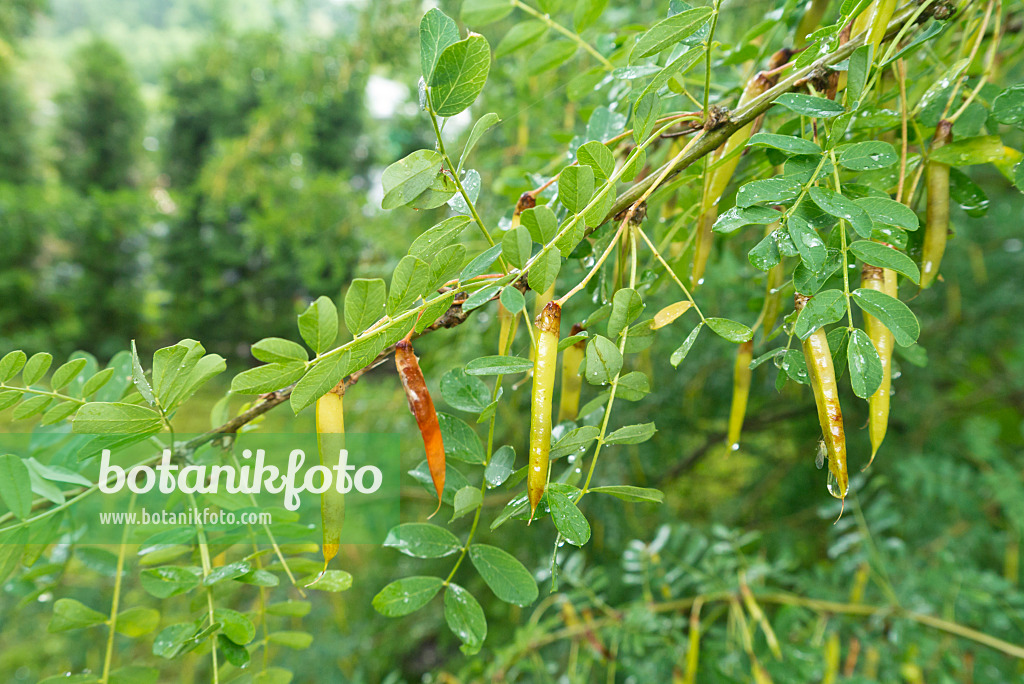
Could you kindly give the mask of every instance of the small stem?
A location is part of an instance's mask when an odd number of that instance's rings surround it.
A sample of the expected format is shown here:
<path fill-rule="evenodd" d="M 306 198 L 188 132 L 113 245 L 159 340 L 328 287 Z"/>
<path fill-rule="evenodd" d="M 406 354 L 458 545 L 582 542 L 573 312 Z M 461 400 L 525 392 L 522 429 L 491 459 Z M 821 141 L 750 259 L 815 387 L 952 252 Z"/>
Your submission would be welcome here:
<path fill-rule="evenodd" d="M 576 43 L 599 61 L 605 69 L 611 71 L 614 67 L 611 62 L 580 36 L 572 31 L 551 19 L 549 15 L 541 12 L 526 4 L 520 0 L 511 0 L 511 4 L 538 19 L 552 29 L 560 33 Z"/>
<path fill-rule="evenodd" d="M 901 113 L 901 131 L 902 137 L 900 166 L 896 202 L 902 202 L 903 194 L 906 178 L 906 171 L 908 152 L 908 115 L 909 105 L 907 101 L 906 80 L 906 69 L 904 60 L 900 59 L 896 63 L 894 69 L 897 78 L 900 91 Z"/>
<path fill-rule="evenodd" d="M 4 383 L 0 383 L 0 391 L 8 390 L 12 390 L 25 393 L 43 396 L 48 396 L 56 399 L 60 401 L 71 401 L 80 404 L 86 404 L 85 400 L 61 394 L 54 391 L 50 391 L 40 390 L 29 387 L 20 387 L 8 385 Z"/>
<path fill-rule="evenodd" d="M 960 85 L 966 78 L 967 71 L 977 55 L 986 33 L 988 25 L 990 21 L 995 4 L 994 0 L 989 0 L 986 6 L 986 10 L 981 24 L 978 29 L 977 37 L 967 58 L 967 63 L 952 90 L 940 118 L 945 120 L 954 101 Z M 984 82 L 983 76 L 980 83 Z M 998 42 L 995 38 L 993 43 Z"/>
<path fill-rule="evenodd" d="M 212 571 L 212 566 L 209 554 L 208 544 L 205 532 L 197 517 L 196 528 L 204 581 Z M 213 633 L 211 637 L 211 649 L 213 684 L 219 684 L 219 672 L 216 641 Z M 208 617 L 211 625 L 216 624 L 212 587 L 205 588 Z M 194 510 L 198 510 L 198 505 L 193 494 L 188 494 L 190 503 Z"/>
<path fill-rule="evenodd" d="M 569 232 L 574 229 L 577 223 L 595 206 L 602 201 L 603 192 L 606 186 L 614 187 L 636 156 L 658 139 L 663 132 L 675 125 L 674 121 L 651 133 L 650 137 L 641 144 L 635 147 L 619 169 L 614 172 L 595 193 L 592 199 L 582 210 L 566 221 L 556 235 L 525 263 L 521 271 L 526 272 Z M 657 182 L 651 187 L 649 192 L 638 200 L 631 209 L 630 215 L 636 209 L 657 186 Z M 684 151 L 701 138 L 696 138 L 690 142 Z"/>
<path fill-rule="evenodd" d="M 612 380 L 609 396 L 595 450 L 587 476 L 581 489 L 573 503 L 577 504 L 588 492 L 589 488 L 604 441 L 607 431 L 619 381 L 622 374 L 621 368 Z M 632 290 L 636 288 L 636 266 L 637 258 L 636 229 L 630 231 L 631 245 L 631 272 L 629 285 Z M 619 345 L 619 354 L 624 355 L 629 329 L 627 325 L 622 332 L 622 338 Z"/>
<path fill-rule="evenodd" d="M 305 597 L 305 591 L 298 583 L 275 537 L 268 524 L 264 523 L 262 526 L 270 542 L 271 547 L 282 566 L 289 580 L 297 589 L 300 596 Z M 236 454 L 232 449 L 231 454 L 232 460 L 237 471 L 241 472 L 241 465 Z M 255 508 L 259 507 L 254 495 L 250 493 L 248 494 L 251 505 Z"/>
<path fill-rule="evenodd" d="M 705 318 L 699 307 L 690 292 L 678 277 L 670 265 L 665 260 L 659 251 L 648 237 L 643 230 L 637 227 L 636 231 L 645 242 L 651 250 L 656 259 L 661 263 L 672 280 L 678 285 L 692 305 L 694 309 L 703 322 Z"/>
<path fill-rule="evenodd" d="M 849 270 L 847 259 L 848 250 L 847 245 L 845 220 L 840 220 L 838 227 L 840 233 L 841 265 L 843 272 L 844 294 L 846 303 L 848 327 L 852 329 L 854 325 L 852 310 L 852 303 L 850 291 Z M 841 186 L 838 165 L 835 156 L 834 149 L 829 148 L 829 156 L 833 166 L 833 175 L 837 194 L 841 194 Z"/>
<path fill-rule="evenodd" d="M 449 574 L 443 584 L 448 586 L 467 554 L 468 550 L 478 528 L 482 510 L 487 481 L 485 476 L 482 475 L 480 489 L 481 497 L 475 511 L 473 521 L 465 543 Z M 492 412 L 489 422 L 488 431 L 488 437 L 484 465 L 485 469 L 493 455 L 493 449 L 496 420 L 496 412 Z M 492 402 L 497 400 L 503 376 L 498 374 L 495 381 L 495 386 L 492 392 Z M 510 325 L 508 339 L 502 340 L 500 346 L 507 349 L 511 343 L 511 338 L 514 333 L 514 328 Z"/>
<path fill-rule="evenodd" d="M 110 617 L 108 621 L 109 629 L 102 675 L 100 680 L 101 684 L 108 684 L 112 664 L 114 645 L 119 607 L 123 573 L 127 544 L 127 540 L 129 527 L 127 522 L 124 527 L 117 559 L 114 589 L 111 604 Z M 137 494 L 133 492 L 129 501 L 128 509 L 129 513 L 133 510 Z"/>
<path fill-rule="evenodd" d="M 469 208 L 471 214 L 488 243 L 492 247 L 496 244 L 483 221 L 477 212 L 474 203 L 462 183 L 455 165 L 447 153 L 443 141 L 441 130 L 438 124 L 437 116 L 430 101 L 430 96 L 428 90 L 427 101 L 427 110 L 430 116 L 439 151 L 446 163 L 458 190 Z M 507 265 L 499 258 L 503 271 L 508 274 Z"/>
<path fill-rule="evenodd" d="M 607 259 L 617 245 L 619 238 L 622 234 L 628 222 L 628 219 L 623 219 L 615 234 L 605 250 L 598 260 L 586 275 L 579 283 L 557 300 L 557 305 L 562 306 L 577 293 L 586 287 L 595 274 L 600 270 Z"/>
<path fill-rule="evenodd" d="M 711 83 L 711 73 L 712 49 L 722 0 L 715 0 L 709 34 L 706 42 L 705 59 L 705 80 L 703 98 L 703 112 L 706 120 L 708 116 L 709 99 Z"/>
<path fill-rule="evenodd" d="M 998 48 L 1002 34 L 1001 27 L 1002 0 L 996 0 L 995 23 L 993 37 L 989 49 L 985 67 L 975 87 L 955 113 L 948 117 L 949 121 L 955 123 L 977 96 L 993 73 L 996 57 L 998 53 Z"/>

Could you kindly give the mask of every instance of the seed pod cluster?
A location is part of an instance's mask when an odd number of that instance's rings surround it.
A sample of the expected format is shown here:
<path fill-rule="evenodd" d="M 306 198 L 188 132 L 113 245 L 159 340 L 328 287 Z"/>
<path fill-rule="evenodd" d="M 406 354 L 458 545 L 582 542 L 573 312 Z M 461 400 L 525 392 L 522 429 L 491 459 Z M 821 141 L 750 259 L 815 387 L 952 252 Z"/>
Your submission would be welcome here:
<path fill-rule="evenodd" d="M 555 300 L 548 303 L 534 322 L 538 332 L 533 374 L 529 459 L 527 475 L 527 488 L 532 520 L 546 488 L 549 474 L 549 460 L 552 425 L 552 407 L 557 358 L 561 313 L 561 307 Z"/>
<path fill-rule="evenodd" d="M 315 418 L 320 464 L 325 467 L 332 470 L 339 464 L 342 451 L 345 445 L 345 431 L 343 409 L 344 384 L 317 399 L 315 407 Z M 321 513 L 323 540 L 322 551 L 325 567 L 338 552 L 345 513 L 344 495 L 334 487 L 330 487 L 321 494 Z"/>
<path fill-rule="evenodd" d="M 404 338 L 396 345 L 395 356 L 397 370 L 406 394 L 409 408 L 416 420 L 424 443 L 428 466 L 438 499 L 438 508 L 434 514 L 440 509 L 445 480 L 446 466 L 444 445 L 434 404 L 410 341 Z"/>
<path fill-rule="evenodd" d="M 921 288 L 929 288 L 938 274 L 946 246 L 949 227 L 949 199 L 950 167 L 946 164 L 929 159 L 925 168 L 926 190 L 927 196 L 926 219 L 921 268 Z M 952 122 L 943 119 L 937 126 L 932 145 L 933 151 L 952 141 Z"/>
<path fill-rule="evenodd" d="M 830 493 L 837 498 L 844 499 L 849 485 L 844 427 L 834 366 L 826 334 L 823 328 L 819 328 L 803 341 L 803 349 L 828 457 L 829 479 L 828 488 Z M 797 311 L 801 311 L 810 297 L 798 294 L 794 297 Z"/>

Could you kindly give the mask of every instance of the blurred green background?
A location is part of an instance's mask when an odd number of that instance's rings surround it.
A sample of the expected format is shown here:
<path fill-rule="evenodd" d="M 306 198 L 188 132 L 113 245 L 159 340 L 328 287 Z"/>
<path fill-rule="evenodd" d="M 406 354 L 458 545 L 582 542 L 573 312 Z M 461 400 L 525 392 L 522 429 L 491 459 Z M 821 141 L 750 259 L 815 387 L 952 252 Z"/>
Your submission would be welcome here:
<path fill-rule="evenodd" d="M 388 275 L 413 238 L 445 212 L 380 211 L 380 173 L 387 164 L 433 142 L 429 122 L 416 107 L 420 2 L 299 0 L 5 0 L 0 7 L 0 350 L 50 351 L 59 358 L 81 348 L 106 361 L 135 338 L 142 354 L 189 336 L 226 357 L 233 372 L 252 364 L 247 345 L 264 336 L 296 338 L 295 316 L 321 293 L 339 301 L 349 279 Z M 890 433 L 870 473 L 856 476 L 843 519 L 813 464 L 819 431 L 809 390 L 791 385 L 778 395 L 771 363 L 756 371 L 742 450 L 728 455 L 723 445 L 735 348 L 708 334 L 676 372 L 666 360 L 689 330 L 672 328 L 642 358 L 655 378 L 650 397 L 618 409 L 624 423 L 655 420 L 660 430 L 651 442 L 621 449 L 600 462 L 600 481 L 658 487 L 668 498 L 659 506 L 588 497 L 585 508 L 595 534 L 583 551 L 559 550 L 567 569 L 558 593 L 527 609 L 509 608 L 468 575 L 488 614 L 489 640 L 480 656 L 463 656 L 436 603 L 410 618 L 389 621 L 370 609 L 371 596 L 396 576 L 448 571 L 447 561 L 413 561 L 385 548 L 346 547 L 340 564 L 357 578 L 352 591 L 320 600 L 301 626 L 317 636 L 309 651 L 274 650 L 274 663 L 294 669 L 296 682 L 468 681 L 494 666 L 513 669 L 526 681 L 594 681 L 606 671 L 599 648 L 580 640 L 543 640 L 562 626 L 566 600 L 580 611 L 619 617 L 603 646 L 617 653 L 619 681 L 669 682 L 685 651 L 687 614 L 644 611 L 644 603 L 729 589 L 742 569 L 750 580 L 812 598 L 889 603 L 962 622 L 1016 644 L 1024 643 L 1024 601 L 1019 572 L 1024 515 L 1024 296 L 1024 201 L 992 168 L 971 169 L 991 200 L 983 217 L 954 210 L 955 235 L 943 265 L 945 282 L 923 293 L 901 293 L 922 321 L 921 354 L 898 358 Z M 1008 682 L 1023 676 L 1019 660 L 892 615 L 867 619 L 782 608 L 771 612 L 788 660 L 764 660 L 777 681 L 820 681 L 830 634 L 838 635 L 844 659 L 857 647 L 861 659 L 841 681 L 871 681 L 863 664 L 873 650 L 878 681 Z M 497 111 L 503 120 L 481 146 L 476 163 L 484 178 L 480 209 L 496 222 L 554 161 L 600 102 L 567 96 L 571 68 L 523 79 L 520 56 L 497 62 L 477 112 Z M 35 682 L 44 675 L 96 666 L 104 635 L 45 635 L 52 592 L 81 597 L 110 592 L 114 571 L 109 550 L 76 549 L 61 559 L 71 569 L 45 593 L 24 577 L 7 583 L 0 594 L 0 673 L 5 681 Z M 350 430 L 414 432 L 396 378 L 384 368 L 366 376 L 346 398 Z M 432 388 L 444 373 L 497 344 L 494 312 L 483 311 L 456 330 L 428 337 L 418 347 Z M 753 318 L 760 306 L 745 256 L 755 235 L 722 248 L 703 297 L 724 315 Z M 723 616 L 707 628 L 701 652 L 711 681 L 748 681 L 749 669 L 733 623 Z M 484 540 L 514 551 L 546 586 L 554 532 L 507 525 Z M 526 451 L 528 388 L 507 387 L 496 440 Z M 845 388 L 844 401 L 854 471 L 867 462 L 866 407 Z M 184 432 L 207 429 L 209 409 L 228 387 L 224 377 L 177 420 Z M 612 3 L 609 22 L 650 21 L 663 12 L 662 3 Z M 733 37 L 772 3 L 732 3 L 722 33 Z M 208 681 L 204 661 L 166 666 L 162 681 Z M 270 427 L 312 429 L 312 418 L 279 410 L 266 417 Z M 432 506 L 421 493 L 403 517 L 420 521 Z M 590 653 L 591 669 L 567 671 L 581 649 Z M 118 648 L 146 657 L 146 643 L 125 641 Z M 142 589 L 129 584 L 125 603 L 146 601 Z M 441 2 L 456 17 L 458 2 Z"/>

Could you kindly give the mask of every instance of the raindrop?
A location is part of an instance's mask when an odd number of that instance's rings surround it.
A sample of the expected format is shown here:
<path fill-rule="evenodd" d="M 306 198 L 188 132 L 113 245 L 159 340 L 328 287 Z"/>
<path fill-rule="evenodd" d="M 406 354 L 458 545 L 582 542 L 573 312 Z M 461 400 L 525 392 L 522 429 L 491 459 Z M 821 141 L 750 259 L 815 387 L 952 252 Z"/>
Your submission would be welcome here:
<path fill-rule="evenodd" d="M 738 451 L 740 446 L 738 442 L 737 442 L 730 445 L 730 450 L 733 451 Z"/>
<path fill-rule="evenodd" d="M 848 483 L 846 489 L 840 493 L 837 479 L 831 470 L 829 468 L 827 479 L 827 488 L 829 492 L 833 497 L 843 499 L 848 491 Z"/>

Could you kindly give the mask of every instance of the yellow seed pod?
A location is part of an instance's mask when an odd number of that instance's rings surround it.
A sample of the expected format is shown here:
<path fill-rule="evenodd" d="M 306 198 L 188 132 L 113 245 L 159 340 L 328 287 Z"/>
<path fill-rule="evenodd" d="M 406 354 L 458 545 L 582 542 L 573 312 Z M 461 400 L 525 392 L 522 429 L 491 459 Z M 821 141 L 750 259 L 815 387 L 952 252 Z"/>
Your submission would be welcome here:
<path fill-rule="evenodd" d="M 560 406 L 559 404 L 558 422 L 575 420 L 578 414 L 582 385 L 582 378 L 579 371 L 585 353 L 586 341 L 582 339 L 562 351 Z M 582 327 L 576 323 L 571 330 L 571 336 L 582 332 Z"/>
<path fill-rule="evenodd" d="M 345 444 L 344 433 L 343 398 L 344 386 L 340 385 L 340 391 L 332 390 L 317 400 L 315 408 L 317 437 L 321 465 L 331 470 L 340 463 L 341 454 Z M 325 568 L 330 561 L 338 553 L 345 512 L 344 503 L 344 495 L 332 486 L 321 494 L 321 513 L 323 533 L 323 543 L 322 550 Z"/>
<path fill-rule="evenodd" d="M 950 167 L 940 162 L 928 160 L 925 169 L 927 199 L 926 212 L 926 223 L 922 253 L 921 274 L 921 288 L 927 288 L 931 286 L 938 274 L 948 238 L 949 220 L 949 199 Z M 952 124 L 947 119 L 938 123 L 932 146 L 933 151 L 952 141 Z"/>
<path fill-rule="evenodd" d="M 829 478 L 828 490 L 836 498 L 844 499 L 849 487 L 845 438 L 845 433 L 834 366 L 825 331 L 821 327 L 803 341 L 803 349 L 828 457 Z M 797 311 L 802 309 L 809 298 L 798 294 L 795 299 Z"/>
<path fill-rule="evenodd" d="M 869 399 L 869 432 L 872 449 L 871 457 L 866 467 L 870 466 L 886 434 L 889 414 L 891 379 L 891 361 L 893 352 L 894 338 L 893 333 L 875 317 L 864 313 L 864 328 L 879 355 L 882 367 L 882 380 L 877 390 Z M 893 271 L 865 264 L 862 270 L 861 288 L 879 291 L 896 297 L 896 275 Z"/>
<path fill-rule="evenodd" d="M 748 341 L 739 345 L 736 361 L 734 367 L 733 394 L 728 425 L 727 444 L 730 450 L 737 450 L 748 401 L 752 377 L 750 366 L 752 360 L 753 342 Z"/>
<path fill-rule="evenodd" d="M 553 301 L 547 304 L 535 322 L 537 330 L 537 351 L 534 362 L 531 410 L 530 447 L 527 481 L 528 496 L 531 512 L 531 522 L 546 488 L 549 474 L 549 460 L 552 424 L 552 397 L 556 371 L 561 312 L 561 306 Z"/>

